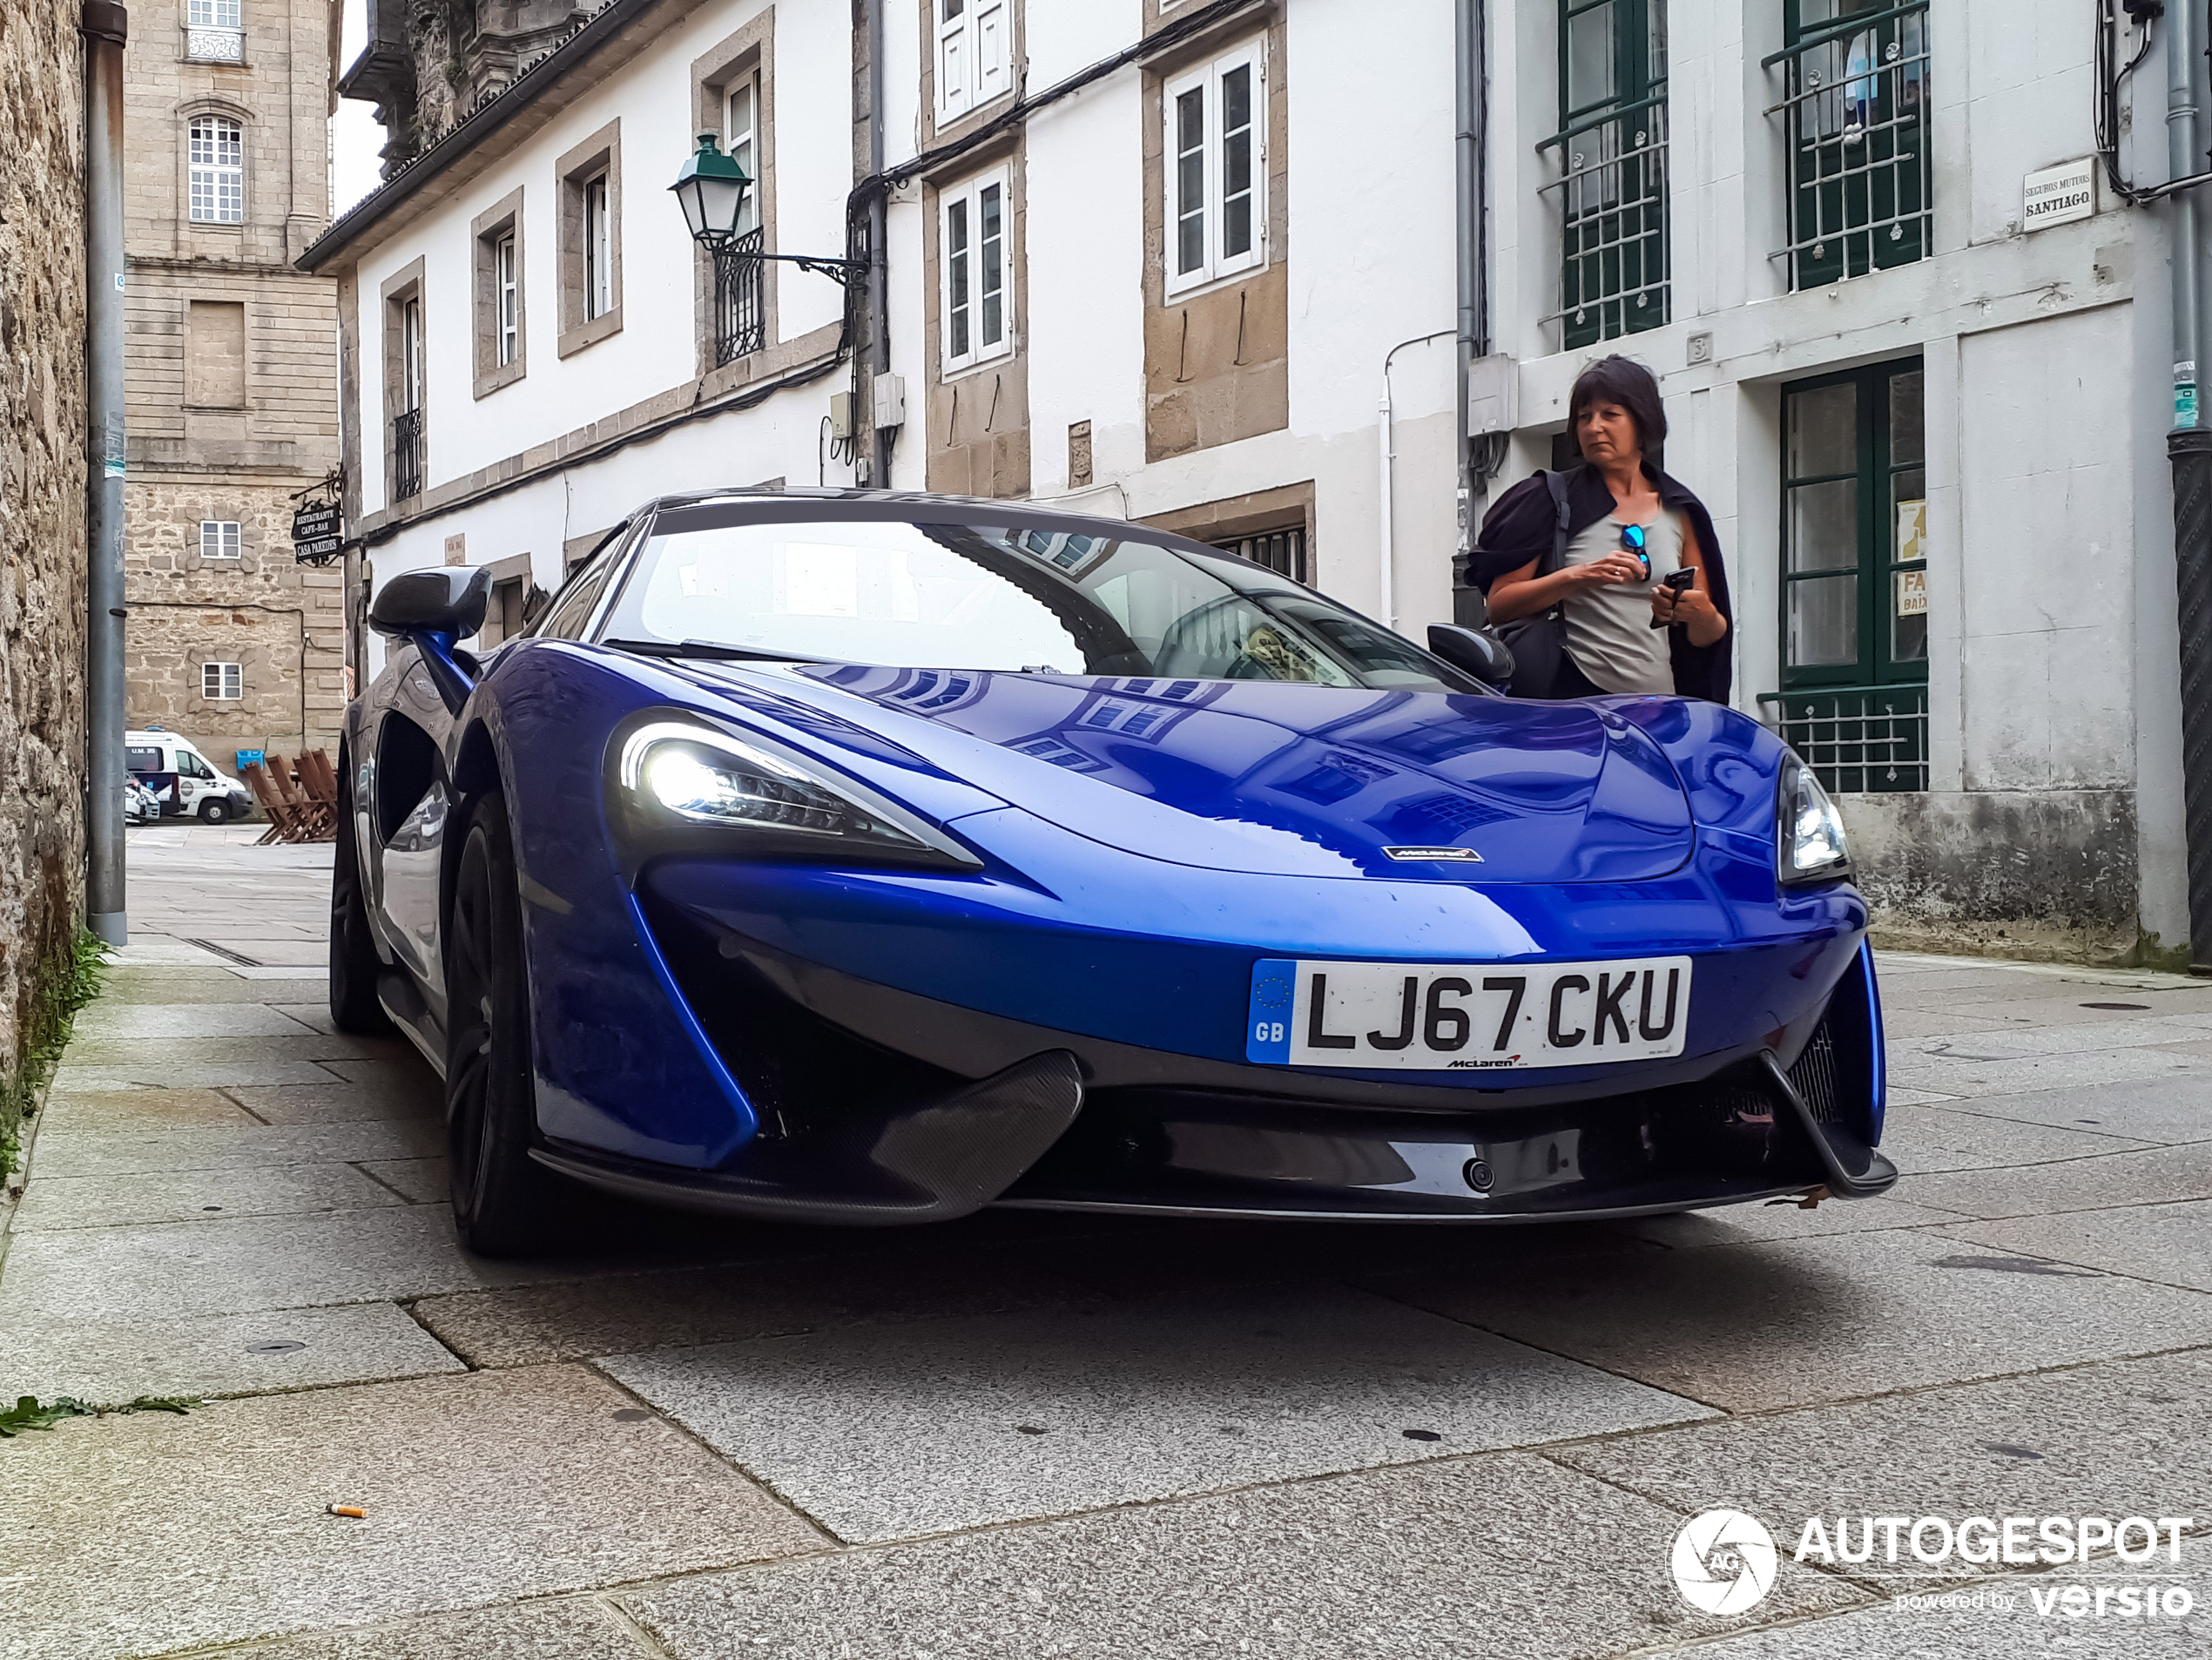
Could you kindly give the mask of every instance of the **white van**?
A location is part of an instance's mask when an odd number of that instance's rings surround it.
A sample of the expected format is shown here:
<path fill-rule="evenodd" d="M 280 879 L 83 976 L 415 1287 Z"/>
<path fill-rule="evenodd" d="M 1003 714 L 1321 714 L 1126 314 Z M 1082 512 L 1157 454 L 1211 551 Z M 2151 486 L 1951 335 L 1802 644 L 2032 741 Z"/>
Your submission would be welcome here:
<path fill-rule="evenodd" d="M 194 815 L 212 826 L 247 816 L 252 800 L 243 784 L 213 766 L 189 739 L 159 728 L 125 732 L 126 769 L 148 786 L 158 799 L 165 816 Z"/>

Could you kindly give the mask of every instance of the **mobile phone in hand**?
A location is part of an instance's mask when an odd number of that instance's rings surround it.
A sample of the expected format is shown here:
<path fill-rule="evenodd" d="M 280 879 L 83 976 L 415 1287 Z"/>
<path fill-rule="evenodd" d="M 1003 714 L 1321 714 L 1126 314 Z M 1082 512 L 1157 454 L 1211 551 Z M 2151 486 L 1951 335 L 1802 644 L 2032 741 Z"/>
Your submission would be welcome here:
<path fill-rule="evenodd" d="M 1662 579 L 1662 585 L 1674 593 L 1677 599 L 1696 585 L 1696 573 L 1694 570 L 1684 567 L 1671 572 Z M 1650 626 L 1655 630 L 1668 627 L 1669 623 L 1656 616 L 1651 620 Z"/>

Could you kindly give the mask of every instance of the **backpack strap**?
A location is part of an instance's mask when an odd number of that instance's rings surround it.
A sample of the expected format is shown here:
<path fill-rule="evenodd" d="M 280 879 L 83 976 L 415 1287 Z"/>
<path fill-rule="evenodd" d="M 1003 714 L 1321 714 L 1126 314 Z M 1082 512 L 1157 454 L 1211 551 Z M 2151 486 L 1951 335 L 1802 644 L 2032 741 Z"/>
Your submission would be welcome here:
<path fill-rule="evenodd" d="M 1571 509 L 1568 492 L 1568 474 L 1560 470 L 1548 470 L 1544 474 L 1555 511 L 1555 531 L 1552 550 L 1539 563 L 1535 574 L 1539 578 L 1565 569 L 1569 543 Z"/>

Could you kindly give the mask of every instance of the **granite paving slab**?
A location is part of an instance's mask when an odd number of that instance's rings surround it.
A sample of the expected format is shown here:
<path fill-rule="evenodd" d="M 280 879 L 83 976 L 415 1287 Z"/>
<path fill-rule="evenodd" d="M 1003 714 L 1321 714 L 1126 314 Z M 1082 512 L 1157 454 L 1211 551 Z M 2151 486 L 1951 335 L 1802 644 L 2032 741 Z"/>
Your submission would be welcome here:
<path fill-rule="evenodd" d="M 1929 1175 L 1913 1182 L 1914 1194 L 1927 1203 L 1974 1218 L 1997 1218 L 2148 1205 L 2212 1198 L 2212 1143 L 2197 1143 L 2027 1166 L 1994 1174 L 1971 1172 Z"/>
<path fill-rule="evenodd" d="M 208 1396 L 254 1393 L 465 1371 L 463 1364 L 394 1303 L 376 1301 L 324 1308 L 299 1308 L 185 1319 L 92 1319 L 73 1315 L 30 1317 L 9 1306 L 0 1292 L 0 1322 L 5 1322 L 6 1346 L 0 1356 L 0 1398 L 11 1402 L 22 1394 L 68 1395 L 98 1403 L 118 1403 L 145 1396 Z"/>
<path fill-rule="evenodd" d="M 1966 1224 L 1944 1229 L 1946 1235 L 2020 1254 L 2043 1257 L 2165 1284 L 2212 1292 L 2212 1202 L 2200 1201 L 2168 1205 L 2148 1205 Z"/>
<path fill-rule="evenodd" d="M 1347 1656 L 1545 1660 L 1620 1653 L 1722 1633 L 1737 1623 L 1697 1613 L 1678 1596 L 1667 1569 L 1679 1515 L 1539 1457 L 1510 1454 L 1403 1467 L 798 1562 L 630 1590 L 618 1597 L 674 1660 L 726 1660 L 755 1654 L 779 1660 L 1347 1660 Z M 1784 1562 L 1764 1608 L 1786 1618 L 1862 1605 L 1864 1595 L 1838 1580 Z"/>
<path fill-rule="evenodd" d="M 1896 1063 L 1918 1063 L 1919 1059 L 2006 1059 L 2188 1043 L 2212 1035 L 2212 1014 L 2188 1011 L 2170 1013 L 2146 1012 L 2127 1014 L 2103 1013 L 2101 1018 L 2079 1022 L 2028 1023 L 2005 1029 L 1946 1035 L 1892 1043 Z"/>
<path fill-rule="evenodd" d="M 1793 1553 L 1811 1518 L 1822 1517 L 1832 1544 L 1838 1517 L 1851 1517 L 1856 1549 L 1860 1516 L 2188 1515 L 2212 1527 L 2212 1437 L 2204 1431 L 2202 1404 L 2212 1389 L 2212 1352 L 2198 1350 L 1669 1429 L 1552 1450 L 1549 1457 L 1689 1515 L 1722 1505 L 1754 1514 Z M 1873 1562 L 1835 1566 L 1886 1596 L 1979 1576 L 1981 1570 L 1954 1557 L 1935 1566 L 1914 1560 L 1906 1542 L 1892 1564 L 1878 1544 Z"/>
<path fill-rule="evenodd" d="M 415 1316 L 475 1366 L 509 1366 L 646 1349 L 666 1349 L 810 1331 L 830 1326 L 932 1319 L 1086 1300 L 1095 1292 L 1016 1259 L 906 1252 L 895 1256 L 759 1263 L 425 1298 L 414 1305 Z"/>
<path fill-rule="evenodd" d="M 330 1013 L 327 996 L 319 996 L 310 1001 L 299 1002 L 273 1002 L 271 1006 L 280 1012 L 315 1031 L 328 1033 L 334 1032 L 336 1029 Z"/>
<path fill-rule="evenodd" d="M 2101 1088 L 2072 1089 L 1986 1097 L 1956 1102 L 1952 1110 L 2067 1128 L 2085 1129 L 2150 1143 L 2174 1144 L 2212 1140 L 2212 1093 L 2202 1078 L 2187 1077 L 2111 1084 Z"/>
<path fill-rule="evenodd" d="M 104 997 L 84 1009 L 75 1019 L 71 1046 L 132 1041 L 192 1040 L 195 1045 L 206 1039 L 259 1036 L 304 1036 L 309 1029 L 286 1014 L 259 1002 L 111 1002 Z"/>
<path fill-rule="evenodd" d="M 103 1133 L 187 1129 L 241 1128 L 260 1122 L 218 1090 L 201 1089 L 184 1090 L 152 1090 L 50 1091 L 42 1114 L 44 1130 L 52 1133 L 78 1130 Z"/>
<path fill-rule="evenodd" d="M 1901 1106 L 1886 1115 L 1882 1147 L 1905 1175 L 1896 1192 L 1916 1198 L 1926 1198 L 1919 1184 L 1927 1176 L 1940 1172 L 1990 1171 L 2138 1150 L 2150 1144 L 2083 1126 L 2063 1127 L 2028 1124 L 1936 1106 Z M 1925 1200 L 1940 1207 L 1941 1199 Z"/>
<path fill-rule="evenodd" d="M 287 1018 L 285 1033 L 183 1039 L 172 1036 L 78 1035 L 69 1046 L 72 1067 L 132 1070 L 141 1080 L 161 1080 L 172 1063 L 186 1058 L 195 1068 L 214 1063 L 250 1069 L 265 1062 L 418 1063 L 415 1051 L 401 1039 L 361 1037 L 317 1031 Z M 225 1005 L 234 1009 L 258 1005 Z"/>
<path fill-rule="evenodd" d="M 162 1222 L 201 1222 L 211 1218 L 357 1210 L 403 1204 L 401 1197 L 344 1164 L 311 1164 L 245 1170 L 141 1172 L 125 1175 L 41 1178 L 27 1191 L 12 1225 L 18 1232 L 90 1229 Z"/>
<path fill-rule="evenodd" d="M 1932 1037 L 1950 1036 L 1980 1031 L 2004 1029 L 2005 1022 L 1998 1018 L 1987 1018 L 1952 1009 L 1885 1004 L 1884 1014 L 1885 1036 L 1892 1043 Z"/>
<path fill-rule="evenodd" d="M 1905 1054 L 1893 1057 L 1891 1074 L 1899 1084 L 1967 1097 L 2007 1095 L 2050 1090 L 2094 1088 L 2142 1080 L 2170 1080 L 2187 1074 L 2197 1090 L 2212 1094 L 2212 1060 L 2155 1049 L 2127 1049 L 1993 1060 L 1935 1060 Z"/>
<path fill-rule="evenodd" d="M 327 980 L 319 970 L 312 977 L 304 970 L 247 970 L 226 964 L 222 971 L 211 972 L 205 968 L 180 969 L 111 969 L 102 997 L 95 1009 L 112 1003 L 208 1006 L 228 1003 L 319 1002 L 327 1000 Z"/>
<path fill-rule="evenodd" d="M 365 1081 L 334 1082 L 326 1071 L 320 1083 L 293 1083 L 268 1086 L 234 1086 L 228 1091 L 246 1110 L 272 1125 L 333 1124 L 364 1119 L 428 1117 L 443 1122 L 444 1104 L 442 1082 L 420 1059 L 392 1064 Z"/>
<path fill-rule="evenodd" d="M 615 1356 L 600 1365 L 848 1541 L 874 1541 L 1698 1418 L 1705 1407 L 1353 1290 L 1318 1285 L 1104 1306 L 1084 1305 L 959 1319 L 833 1328 L 796 1337 Z"/>
<path fill-rule="evenodd" d="M 443 1203 L 449 1196 L 449 1184 L 446 1159 L 442 1157 L 428 1157 L 408 1159 L 361 1162 L 358 1166 L 364 1173 L 387 1185 L 412 1204 Z"/>
<path fill-rule="evenodd" d="M 1420 1306 L 1687 1397 L 1740 1412 L 1815 1403 L 2212 1342 L 2212 1296 L 2074 1268 L 2057 1269 L 1925 1232 L 1894 1232 L 1669 1252 L 1612 1260 L 1567 1262 L 1474 1285 L 1433 1274 L 1375 1282 L 1380 1289 Z"/>
<path fill-rule="evenodd" d="M 22 1315 L 163 1319 L 400 1298 L 575 1276 L 576 1267 L 556 1262 L 498 1262 L 466 1256 L 457 1246 L 446 1206 L 394 1206 L 361 1211 L 73 1231 L 28 1232 L 13 1239 L 0 1289 L 0 1326 Z"/>
<path fill-rule="evenodd" d="M 253 1660 L 664 1660 L 664 1657 L 643 1644 L 634 1625 L 608 1604 L 594 1597 L 563 1597 L 369 1627 L 357 1627 L 239 1648 L 226 1644 L 219 1650 L 198 1650 L 169 1657 L 166 1660 L 193 1660 L 199 1655 L 233 1657 Z"/>
<path fill-rule="evenodd" d="M 446 1139 L 443 1124 L 433 1117 L 270 1125 L 241 1117 L 238 1127 L 163 1130 L 89 1129 L 57 1119 L 39 1132 L 35 1171 L 37 1179 L 134 1172 L 251 1168 L 311 1163 L 423 1157 L 442 1153 Z"/>
<path fill-rule="evenodd" d="M 0 1653 L 11 1660 L 98 1660 L 484 1605 L 815 1549 L 820 1535 L 720 1461 L 587 1370 L 558 1366 L 214 1401 L 183 1419 L 158 1414 L 71 1421 L 8 1444 L 9 1505 L 0 1508 Z M 333 1501 L 364 1507 L 365 1520 L 327 1515 Z"/>

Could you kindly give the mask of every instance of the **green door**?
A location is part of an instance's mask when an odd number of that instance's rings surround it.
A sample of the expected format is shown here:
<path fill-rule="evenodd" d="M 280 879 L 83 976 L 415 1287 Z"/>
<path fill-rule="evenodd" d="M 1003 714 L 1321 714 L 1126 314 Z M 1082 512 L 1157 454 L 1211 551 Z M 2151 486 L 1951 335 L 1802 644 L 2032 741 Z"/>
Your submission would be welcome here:
<path fill-rule="evenodd" d="M 1779 695 L 1785 735 L 1833 789 L 1851 792 L 1926 788 L 1926 503 L 1923 367 L 1916 358 L 1831 375 L 1784 388 L 1782 603 L 1783 688 Z"/>

